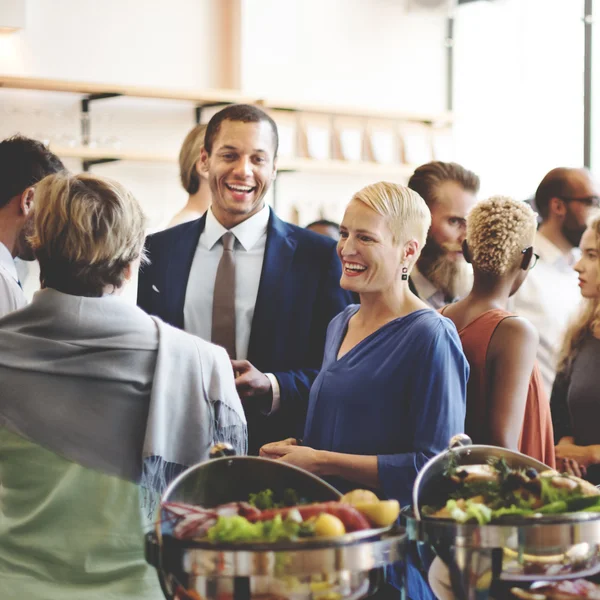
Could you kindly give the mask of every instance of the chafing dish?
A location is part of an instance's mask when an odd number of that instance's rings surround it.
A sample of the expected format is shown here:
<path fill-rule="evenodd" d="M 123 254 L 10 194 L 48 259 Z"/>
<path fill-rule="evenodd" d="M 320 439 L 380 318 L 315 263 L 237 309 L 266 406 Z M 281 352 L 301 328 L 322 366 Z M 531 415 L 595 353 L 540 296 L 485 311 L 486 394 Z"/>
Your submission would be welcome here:
<path fill-rule="evenodd" d="M 146 558 L 157 570 L 166 599 L 206 600 L 230 598 L 234 600 L 289 598 L 296 600 L 334 600 L 363 597 L 375 591 L 381 576 L 382 568 L 401 560 L 406 533 L 400 528 L 360 531 L 333 538 L 318 538 L 289 542 L 250 544 L 217 544 L 206 541 L 181 540 L 174 537 L 168 520 L 162 520 L 146 537 Z M 195 466 L 182 473 L 163 494 L 162 502 L 181 502 L 210 508 L 230 502 L 247 500 L 249 494 L 268 488 L 277 492 L 289 488 L 295 489 L 309 502 L 339 501 L 341 493 L 319 478 L 303 470 L 278 461 L 255 457 L 223 456 Z"/>
<path fill-rule="evenodd" d="M 494 589 L 504 589 L 502 581 L 527 582 L 573 578 L 585 576 L 600 571 L 600 513 L 577 513 L 562 515 L 547 515 L 503 520 L 501 524 L 475 525 L 423 516 L 420 509 L 425 505 L 434 503 L 434 498 L 444 494 L 444 472 L 452 460 L 457 465 L 486 463 L 491 458 L 503 458 L 510 467 L 534 468 L 538 471 L 549 470 L 546 465 L 522 454 L 497 447 L 471 444 L 468 436 L 460 435 L 452 439 L 448 450 L 431 459 L 420 472 L 413 489 L 413 506 L 403 510 L 410 550 L 418 556 L 423 570 L 433 588 L 446 588 L 443 597 L 471 600 L 505 596 L 494 594 Z"/>

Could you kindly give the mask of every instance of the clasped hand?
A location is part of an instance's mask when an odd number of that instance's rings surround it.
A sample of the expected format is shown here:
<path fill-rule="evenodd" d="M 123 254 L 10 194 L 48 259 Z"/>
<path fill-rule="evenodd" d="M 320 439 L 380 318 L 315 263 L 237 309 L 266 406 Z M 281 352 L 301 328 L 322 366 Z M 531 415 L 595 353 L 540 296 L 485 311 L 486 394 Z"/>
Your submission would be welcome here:
<path fill-rule="evenodd" d="M 263 446 L 260 450 L 260 456 L 285 462 L 301 468 L 312 473 L 319 474 L 321 469 L 320 458 L 320 453 L 319 451 L 309 447 L 298 445 L 298 441 L 294 438 L 288 438 L 282 441 L 269 443 Z"/>

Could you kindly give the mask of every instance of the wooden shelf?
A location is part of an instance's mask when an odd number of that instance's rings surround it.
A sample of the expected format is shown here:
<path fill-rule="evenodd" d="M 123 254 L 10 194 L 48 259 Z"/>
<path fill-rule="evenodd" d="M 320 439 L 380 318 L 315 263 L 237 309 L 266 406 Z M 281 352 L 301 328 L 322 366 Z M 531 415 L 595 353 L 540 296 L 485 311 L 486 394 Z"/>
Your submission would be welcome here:
<path fill-rule="evenodd" d="M 257 98 L 248 96 L 234 90 L 222 90 L 216 89 L 199 91 L 197 90 L 162 88 L 95 83 L 8 76 L 0 76 L 0 88 L 37 90 L 42 91 L 63 92 L 90 95 L 95 94 L 114 94 L 133 97 L 189 101 L 197 103 L 257 103 Z"/>
<path fill-rule="evenodd" d="M 382 164 L 371 162 L 356 162 L 337 160 L 318 160 L 301 158 L 291 159 L 282 158 L 278 162 L 278 168 L 279 172 L 292 171 L 311 173 L 318 173 L 368 175 L 396 175 L 404 177 L 410 176 L 414 170 L 414 166 L 401 164 Z M 132 151 L 97 147 L 93 148 L 85 147 L 63 147 L 51 145 L 50 149 L 61 158 L 70 158 L 89 161 L 109 159 L 138 162 L 165 163 L 176 163 L 177 157 L 173 155 Z"/>
<path fill-rule="evenodd" d="M 432 125 L 450 125 L 453 116 L 449 113 L 388 112 L 358 107 L 296 103 L 269 97 L 263 98 L 242 93 L 235 90 L 220 89 L 198 90 L 119 85 L 0 75 L 0 89 L 22 89 L 79 94 L 85 97 L 119 95 L 132 97 L 187 101 L 193 103 L 198 107 L 204 105 L 234 103 L 249 103 L 259 105 L 267 109 L 291 111 L 295 115 L 325 115 L 333 119 L 350 117 L 364 122 L 364 127 L 369 119 L 420 123 L 425 126 Z M 278 164 L 279 171 L 294 171 L 310 173 L 409 177 L 415 169 L 411 165 L 399 164 L 382 164 L 371 162 L 354 162 L 339 160 L 321 160 L 301 158 L 289 159 L 281 158 Z M 65 147 L 51 145 L 51 149 L 62 158 L 72 158 L 84 161 L 84 169 L 97 162 L 116 160 L 150 163 L 176 163 L 177 156 L 158 153 L 85 146 Z M 86 119 L 82 118 L 82 139 L 89 139 L 90 124 L 87 105 L 91 99 L 82 98 L 82 109 L 86 114 Z"/>
<path fill-rule="evenodd" d="M 294 159 L 283 159 L 278 162 L 278 171 L 295 171 L 313 173 L 321 173 L 359 175 L 396 175 L 404 177 L 409 177 L 414 172 L 415 167 L 411 165 L 399 164 L 382 164 L 362 161 L 360 162 L 337 160 L 320 160 L 300 158 Z"/>
<path fill-rule="evenodd" d="M 405 111 L 394 111 L 376 110 L 363 107 L 358 107 L 335 105 L 323 105 L 304 103 L 292 103 L 288 101 L 279 101 L 273 98 L 268 98 L 263 101 L 264 106 L 274 110 L 279 109 L 314 114 L 344 117 L 352 117 L 365 119 L 392 120 L 411 122 L 428 123 L 443 125 L 448 125 L 452 123 L 453 117 L 451 112 L 432 113 Z"/>
<path fill-rule="evenodd" d="M 83 146 L 69 147 L 58 146 L 50 144 L 50 150 L 62 158 L 71 158 L 89 161 L 108 159 L 139 162 L 168 163 L 173 163 L 177 161 L 177 157 L 173 155 L 125 150 L 97 147 L 87 147 Z"/>
<path fill-rule="evenodd" d="M 226 89 L 215 89 L 199 90 L 120 85 L 37 78 L 0 75 L 0 88 L 19 89 L 74 93 L 87 95 L 98 94 L 114 94 L 133 97 L 188 101 L 198 104 L 231 103 L 247 103 L 260 105 L 268 109 L 278 109 L 324 115 L 393 120 L 424 123 L 447 124 L 452 123 L 452 114 L 447 112 L 435 113 L 425 113 L 405 111 L 381 111 L 370 108 L 335 105 L 324 105 L 305 103 L 295 103 L 275 98 L 244 94 L 236 90 Z"/>

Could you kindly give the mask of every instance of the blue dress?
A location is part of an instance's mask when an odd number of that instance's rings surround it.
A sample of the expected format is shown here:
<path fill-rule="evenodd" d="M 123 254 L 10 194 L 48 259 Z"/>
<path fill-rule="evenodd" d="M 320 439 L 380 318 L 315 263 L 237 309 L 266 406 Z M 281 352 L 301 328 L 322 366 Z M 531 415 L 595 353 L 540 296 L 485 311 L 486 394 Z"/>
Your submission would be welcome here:
<path fill-rule="evenodd" d="M 379 496 L 394 498 L 403 506 L 411 503 L 412 487 L 418 472 L 429 458 L 446 449 L 451 436 L 464 431 L 466 389 L 469 367 L 453 322 L 431 309 L 422 309 L 388 323 L 363 340 L 338 360 L 337 356 L 350 319 L 360 307 L 352 304 L 332 320 L 328 328 L 322 368 L 311 389 L 304 439 L 304 445 L 317 449 L 342 453 L 377 456 L 380 485 Z M 330 477 L 330 482 L 342 492 L 355 488 L 357 484 Z"/>

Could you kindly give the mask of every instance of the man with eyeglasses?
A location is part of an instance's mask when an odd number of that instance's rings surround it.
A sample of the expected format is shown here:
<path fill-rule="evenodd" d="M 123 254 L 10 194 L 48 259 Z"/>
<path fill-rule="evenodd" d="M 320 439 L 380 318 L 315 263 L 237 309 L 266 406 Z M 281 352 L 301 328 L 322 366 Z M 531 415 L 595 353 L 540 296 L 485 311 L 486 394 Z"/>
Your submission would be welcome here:
<path fill-rule="evenodd" d="M 555 376 L 557 354 L 568 322 L 578 306 L 580 298 L 576 272 L 572 269 L 579 256 L 578 246 L 592 209 L 600 207 L 600 200 L 597 189 L 589 171 L 585 169 L 565 168 L 555 168 L 544 177 L 535 194 L 535 206 L 541 219 L 534 246 L 540 260 L 513 298 L 512 310 L 530 320 L 537 328 L 539 335 L 538 361 L 546 389 L 550 395 Z"/>

